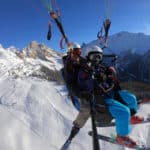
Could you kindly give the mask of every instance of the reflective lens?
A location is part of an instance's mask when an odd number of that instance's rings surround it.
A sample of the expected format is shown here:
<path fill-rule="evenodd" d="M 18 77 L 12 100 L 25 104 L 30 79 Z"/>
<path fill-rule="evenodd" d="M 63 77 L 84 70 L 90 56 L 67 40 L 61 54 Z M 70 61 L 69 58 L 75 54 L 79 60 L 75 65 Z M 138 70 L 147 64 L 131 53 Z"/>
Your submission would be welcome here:
<path fill-rule="evenodd" d="M 94 54 L 90 54 L 89 58 L 91 61 L 94 60 L 99 60 L 99 62 L 102 58 L 102 54 L 98 53 L 96 54 L 92 53 Z"/>

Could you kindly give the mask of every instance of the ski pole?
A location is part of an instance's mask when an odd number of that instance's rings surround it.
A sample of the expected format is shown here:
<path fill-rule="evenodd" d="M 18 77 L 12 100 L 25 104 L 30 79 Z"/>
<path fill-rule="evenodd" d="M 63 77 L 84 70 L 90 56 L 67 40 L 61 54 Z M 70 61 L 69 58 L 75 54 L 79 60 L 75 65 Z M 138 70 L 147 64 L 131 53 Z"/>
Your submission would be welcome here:
<path fill-rule="evenodd" d="M 98 138 L 97 140 L 97 130 L 95 122 L 95 116 L 94 112 L 95 114 L 93 106 L 93 101 L 91 101 L 90 102 L 91 116 L 92 129 L 93 133 L 93 150 L 100 150 Z M 93 96 L 93 100 L 94 100 L 94 94 Z"/>

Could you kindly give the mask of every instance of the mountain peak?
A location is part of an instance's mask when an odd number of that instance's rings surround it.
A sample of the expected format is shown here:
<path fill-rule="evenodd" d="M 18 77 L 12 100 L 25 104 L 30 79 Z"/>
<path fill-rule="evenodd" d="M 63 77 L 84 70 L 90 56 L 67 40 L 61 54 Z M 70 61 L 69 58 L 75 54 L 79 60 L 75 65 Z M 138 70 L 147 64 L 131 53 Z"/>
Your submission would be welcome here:
<path fill-rule="evenodd" d="M 38 57 L 39 58 L 43 60 L 49 60 L 51 56 L 57 57 L 59 56 L 60 58 L 59 54 L 60 53 L 58 53 L 52 49 L 43 44 L 39 43 L 36 41 L 32 41 L 32 43 L 31 41 L 27 47 L 23 49 L 23 52 L 27 57 L 34 58 L 34 59 Z"/>
<path fill-rule="evenodd" d="M 39 47 L 39 43 L 37 41 L 33 41 L 29 43 L 28 48 L 33 49 L 35 49 Z"/>
<path fill-rule="evenodd" d="M 138 33 L 133 33 L 125 31 L 120 31 L 122 32 L 119 32 L 108 37 L 108 48 L 105 49 L 105 52 L 110 51 L 117 54 L 121 54 L 121 53 L 126 51 L 130 49 L 134 50 L 135 52 L 139 54 L 143 54 L 150 49 L 150 35 L 146 35 L 146 34 L 140 32 Z M 100 46 L 99 41 L 100 40 L 96 40 L 92 41 L 89 43 L 85 45 L 87 46 L 92 45 L 96 45 Z"/>

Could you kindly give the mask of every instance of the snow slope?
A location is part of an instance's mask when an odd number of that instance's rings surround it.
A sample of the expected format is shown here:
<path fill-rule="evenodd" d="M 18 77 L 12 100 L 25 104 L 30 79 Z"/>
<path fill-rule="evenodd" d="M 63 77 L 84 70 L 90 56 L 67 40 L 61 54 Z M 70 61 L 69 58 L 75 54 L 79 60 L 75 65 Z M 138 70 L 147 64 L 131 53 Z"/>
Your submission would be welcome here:
<path fill-rule="evenodd" d="M 66 89 L 65 85 L 58 85 L 57 82 L 47 80 L 47 79 L 32 76 L 34 71 L 35 72 L 42 75 L 40 68 L 42 66 L 51 67 L 48 69 L 53 69 L 53 65 L 57 71 L 62 67 L 61 63 L 61 59 L 59 56 L 51 57 L 50 59 L 51 63 L 37 58 L 38 59 L 27 58 L 21 59 L 12 51 L 6 50 L 0 46 L 0 134 L 1 132 L 0 141 L 0 150 L 59 150 L 61 146 L 69 134 L 72 126 L 72 122 L 75 118 L 78 112 L 74 108 L 72 104 L 68 98 Z M 92 139 L 88 136 L 87 132 L 91 129 L 91 122 L 90 118 L 84 128 L 82 128 L 80 132 L 73 141 L 73 142 L 69 149 L 72 150 L 92 150 Z M 142 125 L 134 126 L 132 131 L 131 136 L 141 143 L 145 143 L 145 144 L 150 146 L 150 124 L 144 124 Z M 106 149 L 117 150 L 126 149 L 119 146 L 114 145 L 101 141 L 100 144 L 102 150 L 108 150 Z M 98 131 L 106 135 L 110 135 L 110 133 L 115 132 L 115 128 L 102 128 Z M 140 109 L 140 113 L 144 115 L 149 115 L 149 104 L 147 105 L 143 105 Z"/>

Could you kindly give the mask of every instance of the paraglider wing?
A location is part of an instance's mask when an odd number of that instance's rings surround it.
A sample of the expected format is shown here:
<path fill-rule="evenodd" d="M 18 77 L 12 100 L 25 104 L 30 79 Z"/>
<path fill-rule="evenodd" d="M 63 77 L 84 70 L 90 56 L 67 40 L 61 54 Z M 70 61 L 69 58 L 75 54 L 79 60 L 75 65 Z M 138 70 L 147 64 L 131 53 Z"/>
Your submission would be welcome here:
<path fill-rule="evenodd" d="M 105 37 L 108 37 L 108 32 L 110 28 L 111 23 L 110 19 L 106 19 L 104 23 L 103 23 L 105 31 Z"/>
<path fill-rule="evenodd" d="M 60 41 L 60 48 L 63 49 L 64 49 L 63 44 L 64 37 L 62 36 L 61 40 Z"/>
<path fill-rule="evenodd" d="M 52 25 L 50 21 L 49 20 L 48 31 L 47 36 L 47 40 L 50 40 L 52 35 L 51 32 L 51 27 Z"/>

